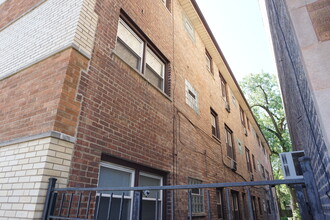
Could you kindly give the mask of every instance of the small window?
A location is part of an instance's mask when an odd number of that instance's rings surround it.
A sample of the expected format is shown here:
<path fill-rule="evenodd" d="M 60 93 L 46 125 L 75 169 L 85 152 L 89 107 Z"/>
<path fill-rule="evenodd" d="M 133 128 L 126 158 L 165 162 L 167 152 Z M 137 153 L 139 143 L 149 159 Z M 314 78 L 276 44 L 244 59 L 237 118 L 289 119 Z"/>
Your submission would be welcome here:
<path fill-rule="evenodd" d="M 223 202 L 222 191 L 221 189 L 217 189 L 216 193 L 217 205 L 217 212 L 218 220 L 220 220 L 224 219 L 224 211 L 223 204 L 224 206 Z"/>
<path fill-rule="evenodd" d="M 265 171 L 266 175 L 266 179 L 269 180 L 270 180 L 270 176 L 268 171 L 266 169 Z"/>
<path fill-rule="evenodd" d="M 219 72 L 221 83 L 221 90 L 222 96 L 226 103 L 228 103 L 228 98 L 227 85 L 226 81 L 224 79 L 220 73 Z"/>
<path fill-rule="evenodd" d="M 212 132 L 212 136 L 218 139 L 220 138 L 219 132 L 218 121 L 218 116 L 216 112 L 211 108 L 211 124 Z"/>
<path fill-rule="evenodd" d="M 247 127 L 250 131 L 250 123 L 248 117 L 246 117 L 246 121 Z"/>
<path fill-rule="evenodd" d="M 250 157 L 250 153 L 247 147 L 245 147 L 246 159 L 247 164 L 247 168 L 249 172 L 252 172 L 252 167 Z"/>
<path fill-rule="evenodd" d="M 266 154 L 265 148 L 263 144 L 261 144 L 263 151 L 264 154 Z"/>
<path fill-rule="evenodd" d="M 213 65 L 212 58 L 207 50 L 205 51 L 206 63 L 206 67 L 209 72 L 213 74 Z"/>
<path fill-rule="evenodd" d="M 236 191 L 232 191 L 232 197 L 233 217 L 234 220 L 238 220 L 241 219 L 241 215 L 239 205 L 239 201 L 238 197 L 239 193 Z"/>
<path fill-rule="evenodd" d="M 226 126 L 225 125 L 226 137 L 226 142 L 227 152 L 227 156 L 232 159 L 235 160 L 235 153 L 233 143 L 232 133 L 231 129 Z"/>
<path fill-rule="evenodd" d="M 258 197 L 259 210 L 259 214 L 262 215 L 263 213 L 262 212 L 262 208 L 261 199 Z"/>
<path fill-rule="evenodd" d="M 265 170 L 263 165 L 261 163 L 260 165 L 263 178 L 265 178 Z"/>
<path fill-rule="evenodd" d="M 165 57 L 161 55 L 157 48 L 155 48 L 151 42 L 139 31 L 137 27 L 133 30 L 131 22 L 125 22 L 124 17 L 119 19 L 118 27 L 117 40 L 115 50 L 117 55 L 129 65 L 140 73 L 147 80 L 154 86 L 169 95 L 169 83 L 166 84 L 169 78 L 168 74 L 166 72 L 166 66 L 167 62 Z M 128 18 L 125 20 L 129 20 Z M 131 26 L 127 25 L 130 24 Z"/>
<path fill-rule="evenodd" d="M 268 199 L 266 205 L 267 203 L 267 206 L 268 214 L 272 214 L 270 203 L 270 202 Z"/>
<path fill-rule="evenodd" d="M 185 17 L 184 15 L 184 26 L 191 39 L 194 41 L 195 39 L 195 32 L 194 28 L 192 24 L 186 15 Z"/>
<path fill-rule="evenodd" d="M 256 197 L 254 196 L 252 196 L 252 206 L 254 217 L 257 218 L 257 214 L 256 209 L 257 205 L 256 207 Z"/>
<path fill-rule="evenodd" d="M 245 123 L 245 118 L 243 109 L 240 107 L 240 116 L 241 122 L 244 128 L 246 126 Z"/>
<path fill-rule="evenodd" d="M 191 190 L 192 194 L 192 211 L 194 214 L 199 213 L 203 213 L 204 211 L 204 202 L 203 189 L 193 189 Z M 188 183 L 189 185 L 198 184 L 202 184 L 202 182 L 203 181 L 192 178 L 188 178 Z"/>
<path fill-rule="evenodd" d="M 199 113 L 198 98 L 198 94 L 197 92 L 187 80 L 185 80 L 186 98 L 186 102 L 191 108 L 195 110 L 196 113 Z"/>
<path fill-rule="evenodd" d="M 255 171 L 256 169 L 255 156 L 252 154 L 252 157 L 253 167 Z"/>

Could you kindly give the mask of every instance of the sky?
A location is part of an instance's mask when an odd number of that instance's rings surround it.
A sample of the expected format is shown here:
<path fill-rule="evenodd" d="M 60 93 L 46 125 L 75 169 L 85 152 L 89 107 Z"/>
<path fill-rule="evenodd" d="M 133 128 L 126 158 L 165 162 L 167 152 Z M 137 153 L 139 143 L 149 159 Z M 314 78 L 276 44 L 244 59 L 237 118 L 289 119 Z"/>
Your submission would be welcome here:
<path fill-rule="evenodd" d="M 274 57 L 270 40 L 271 40 L 268 23 L 264 7 L 263 0 L 196 0 L 224 55 L 237 80 L 239 81 L 245 76 L 251 73 L 269 72 L 275 74 L 276 72 L 276 67 Z"/>

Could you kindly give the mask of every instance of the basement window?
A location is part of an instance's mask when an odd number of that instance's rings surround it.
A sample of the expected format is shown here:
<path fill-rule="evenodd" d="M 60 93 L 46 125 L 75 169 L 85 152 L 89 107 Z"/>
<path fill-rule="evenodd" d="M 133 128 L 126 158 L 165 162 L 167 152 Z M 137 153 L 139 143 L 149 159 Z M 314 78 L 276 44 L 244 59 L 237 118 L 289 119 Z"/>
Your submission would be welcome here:
<path fill-rule="evenodd" d="M 193 189 L 191 190 L 192 196 L 192 213 L 195 214 L 200 214 L 204 213 L 204 202 L 203 189 Z M 188 178 L 188 183 L 189 185 L 198 184 L 202 184 L 202 181 L 197 179 L 192 178 Z"/>

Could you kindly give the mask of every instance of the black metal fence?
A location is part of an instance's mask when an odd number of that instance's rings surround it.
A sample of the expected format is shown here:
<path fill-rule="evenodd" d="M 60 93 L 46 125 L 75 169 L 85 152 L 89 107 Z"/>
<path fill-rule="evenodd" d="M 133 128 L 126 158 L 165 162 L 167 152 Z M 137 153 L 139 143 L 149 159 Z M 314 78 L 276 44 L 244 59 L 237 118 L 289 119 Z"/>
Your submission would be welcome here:
<path fill-rule="evenodd" d="M 176 216 L 176 211 L 175 196 L 186 196 L 187 206 L 185 206 L 188 219 L 192 220 L 194 215 L 193 210 L 193 205 L 194 201 L 193 194 L 194 190 L 199 189 L 209 189 L 206 192 L 206 206 L 204 219 L 212 219 L 212 214 L 210 194 L 209 190 L 220 189 L 224 192 L 226 199 L 226 204 L 227 214 L 223 219 L 236 219 L 234 209 L 235 204 L 230 201 L 230 189 L 237 187 L 245 187 L 248 212 L 245 211 L 245 219 L 256 220 L 255 206 L 250 189 L 252 187 L 262 187 L 268 189 L 270 201 L 269 207 L 271 215 L 268 219 L 278 219 L 279 217 L 275 206 L 272 189 L 275 185 L 286 184 L 295 188 L 303 219 L 324 219 L 320 206 L 312 171 L 308 160 L 302 160 L 302 166 L 305 177 L 300 179 L 244 182 L 201 184 L 187 185 L 165 186 L 131 187 L 101 188 L 55 188 L 56 182 L 56 178 L 50 178 L 49 186 L 46 198 L 42 220 L 50 219 L 83 220 L 91 219 L 106 220 L 112 219 L 119 220 L 130 219 L 134 220 L 149 219 L 159 220 L 164 219 L 183 219 L 180 217 Z M 147 201 L 143 200 L 152 192 L 152 199 Z M 163 194 L 167 199 L 162 199 L 166 206 L 160 204 L 161 198 Z M 163 209 L 160 207 L 167 207 L 165 211 L 165 218 L 162 218 Z M 148 208 L 147 217 L 144 211 L 146 207 Z M 176 193 L 179 191 L 186 191 L 186 193 Z"/>

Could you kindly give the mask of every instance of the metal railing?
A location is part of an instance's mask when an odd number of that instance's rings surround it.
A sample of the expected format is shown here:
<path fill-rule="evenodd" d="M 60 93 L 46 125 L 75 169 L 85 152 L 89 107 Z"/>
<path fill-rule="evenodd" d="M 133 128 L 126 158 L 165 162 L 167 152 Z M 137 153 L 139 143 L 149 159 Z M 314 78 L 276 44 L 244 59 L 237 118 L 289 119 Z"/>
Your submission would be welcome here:
<path fill-rule="evenodd" d="M 324 218 L 319 204 L 312 171 L 308 160 L 301 161 L 304 174 L 304 178 L 288 180 L 279 180 L 244 182 L 218 183 L 186 185 L 160 186 L 130 187 L 122 187 L 70 188 L 55 188 L 56 178 L 50 178 L 49 185 L 46 197 L 45 206 L 42 218 L 43 220 L 50 219 L 82 220 L 93 219 L 114 219 L 118 220 L 127 219 L 123 214 L 124 210 L 128 209 L 127 200 L 127 196 L 130 195 L 130 202 L 132 202 L 130 213 L 130 219 L 135 220 L 142 220 L 143 195 L 151 191 L 160 191 L 168 198 L 165 214 L 167 218 L 173 220 L 182 218 L 176 218 L 175 193 L 181 190 L 187 190 L 187 200 L 188 208 L 186 205 L 188 219 L 192 220 L 193 216 L 193 199 L 192 189 L 221 189 L 225 190 L 227 215 L 227 219 L 232 219 L 233 215 L 231 206 L 234 204 L 230 202 L 230 193 L 229 188 L 241 187 L 245 187 L 247 198 L 248 215 L 247 219 L 253 220 L 256 217 L 254 212 L 255 204 L 253 204 L 250 188 L 260 186 L 270 189 L 268 197 L 270 198 L 272 214 L 272 219 L 278 219 L 279 217 L 276 211 L 272 189 L 275 185 L 286 184 L 294 187 L 297 191 L 298 201 L 301 208 L 305 207 L 305 210 L 301 210 L 303 219 L 310 219 L 311 216 L 318 220 Z M 162 219 L 161 214 L 162 210 L 158 204 L 160 200 L 160 194 L 156 192 L 153 200 L 155 205 L 154 214 L 154 219 L 158 220 Z M 207 210 L 205 217 L 210 220 L 212 215 L 211 206 L 210 191 L 206 191 L 206 196 Z M 307 192 L 308 198 L 303 198 L 303 187 L 305 187 Z M 306 209 L 312 210 L 307 214 Z M 125 192 L 132 192 L 125 195 Z M 307 202 L 309 207 L 307 208 Z"/>

